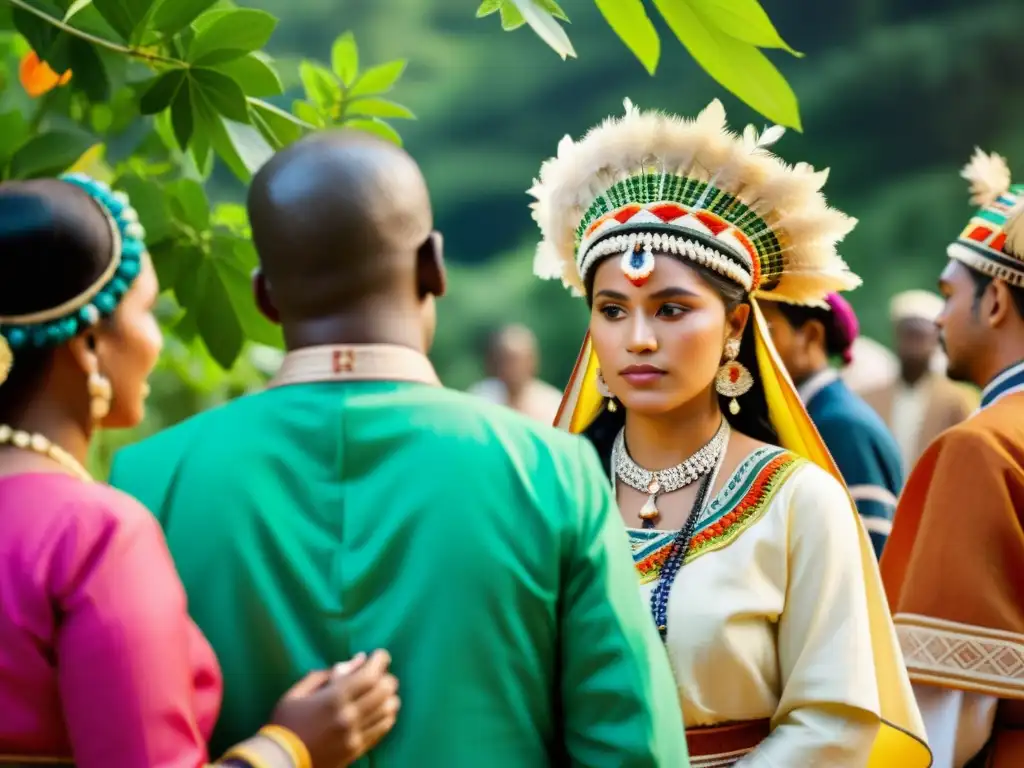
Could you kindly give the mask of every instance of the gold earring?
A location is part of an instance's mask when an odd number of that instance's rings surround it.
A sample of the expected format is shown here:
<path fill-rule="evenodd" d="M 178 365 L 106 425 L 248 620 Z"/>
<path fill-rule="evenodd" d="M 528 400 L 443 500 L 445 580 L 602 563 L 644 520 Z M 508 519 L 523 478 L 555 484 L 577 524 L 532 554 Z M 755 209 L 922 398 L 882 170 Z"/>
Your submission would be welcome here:
<path fill-rule="evenodd" d="M 110 379 L 95 371 L 88 375 L 87 387 L 90 398 L 90 412 L 93 422 L 99 423 L 109 415 L 113 394 Z"/>
<path fill-rule="evenodd" d="M 731 398 L 729 405 L 730 414 L 736 415 L 741 411 L 737 398 L 749 391 L 753 385 L 753 378 L 750 371 L 742 364 L 737 361 L 740 347 L 740 339 L 730 338 L 726 343 L 724 353 L 726 360 L 720 367 L 716 375 L 715 382 L 717 392 L 723 396 Z"/>
<path fill-rule="evenodd" d="M 607 400 L 607 409 L 611 412 L 617 411 L 618 407 L 615 399 L 604 379 L 600 368 L 598 368 L 596 374 L 596 385 L 600 395 Z"/>

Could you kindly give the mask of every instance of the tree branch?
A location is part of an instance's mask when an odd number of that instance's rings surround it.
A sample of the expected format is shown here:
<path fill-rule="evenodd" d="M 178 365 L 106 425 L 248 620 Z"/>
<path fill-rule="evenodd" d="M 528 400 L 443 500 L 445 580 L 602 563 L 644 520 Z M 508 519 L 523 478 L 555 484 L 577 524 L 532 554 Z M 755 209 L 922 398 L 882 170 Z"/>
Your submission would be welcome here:
<path fill-rule="evenodd" d="M 51 16 L 23 0 L 8 0 L 12 5 L 39 18 L 54 27 L 68 34 L 79 38 L 102 48 L 135 58 L 155 63 L 172 64 L 179 67 L 185 65 L 181 61 L 129 47 L 113 42 L 76 28 L 62 21 Z"/>

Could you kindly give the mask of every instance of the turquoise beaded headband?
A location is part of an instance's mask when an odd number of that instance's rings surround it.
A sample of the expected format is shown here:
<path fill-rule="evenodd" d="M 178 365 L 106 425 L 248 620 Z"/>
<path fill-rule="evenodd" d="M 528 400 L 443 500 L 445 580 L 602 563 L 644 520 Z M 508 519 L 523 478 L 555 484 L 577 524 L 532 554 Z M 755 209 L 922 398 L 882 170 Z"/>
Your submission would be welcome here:
<path fill-rule="evenodd" d="M 18 350 L 29 348 L 51 348 L 61 345 L 114 312 L 141 270 L 141 259 L 145 252 L 144 231 L 139 223 L 137 214 L 124 193 L 112 191 L 108 185 L 82 174 L 76 173 L 60 176 L 61 180 L 81 188 L 96 201 L 110 226 L 113 244 L 110 262 L 99 277 L 86 290 L 57 307 L 29 314 L 13 316 L 0 316 L 0 385 L 5 380 Z"/>

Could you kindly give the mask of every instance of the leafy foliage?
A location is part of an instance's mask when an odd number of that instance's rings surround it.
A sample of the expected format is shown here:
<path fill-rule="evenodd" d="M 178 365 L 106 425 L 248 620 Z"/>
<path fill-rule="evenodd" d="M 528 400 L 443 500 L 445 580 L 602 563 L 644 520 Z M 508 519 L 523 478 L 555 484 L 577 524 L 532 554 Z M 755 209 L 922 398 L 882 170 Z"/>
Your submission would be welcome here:
<path fill-rule="evenodd" d="M 700 65 L 723 86 L 754 109 L 779 124 L 801 130 L 800 114 L 795 95 L 786 80 L 760 49 L 780 49 L 802 57 L 783 40 L 758 0 L 653 0 L 653 4 L 673 33 Z M 503 29 L 510 31 L 527 24 L 563 59 L 577 56 L 568 36 L 558 21 L 570 21 L 555 0 L 483 0 L 477 10 L 478 18 L 499 13 Z M 644 0 L 594 0 L 609 25 L 650 74 L 655 74 L 661 53 L 660 40 L 656 29 L 646 11 Z"/>
<path fill-rule="evenodd" d="M 273 59 L 262 51 L 278 23 L 272 14 L 212 0 L 10 0 L 14 11 L 0 18 L 0 179 L 24 179 L 55 175 L 74 167 L 111 182 L 129 194 L 147 231 L 147 241 L 164 290 L 171 300 L 165 324 L 178 343 L 207 352 L 225 370 L 232 369 L 248 342 L 281 347 L 281 332 L 258 313 L 251 298 L 250 281 L 256 261 L 243 209 L 232 205 L 211 206 L 204 185 L 218 160 L 244 183 L 272 153 L 316 127 L 343 126 L 369 131 L 399 144 L 401 140 L 387 120 L 414 118 L 407 108 L 383 97 L 403 75 L 405 61 L 394 61 L 360 70 L 357 44 L 352 33 L 341 34 L 331 50 L 332 68 L 308 59 L 300 63 L 305 97 L 287 110 L 264 99 L 282 96 L 284 88 Z M 14 76 L 32 50 L 49 68 L 53 87 L 38 100 L 29 99 Z M 65 87 L 55 86 L 57 74 L 72 72 Z"/>

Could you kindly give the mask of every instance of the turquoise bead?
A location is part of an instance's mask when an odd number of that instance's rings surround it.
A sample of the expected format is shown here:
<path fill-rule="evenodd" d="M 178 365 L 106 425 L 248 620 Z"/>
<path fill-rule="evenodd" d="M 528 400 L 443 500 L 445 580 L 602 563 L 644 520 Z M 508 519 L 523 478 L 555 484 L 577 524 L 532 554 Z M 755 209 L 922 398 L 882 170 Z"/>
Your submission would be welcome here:
<path fill-rule="evenodd" d="M 69 339 L 75 336 L 78 331 L 78 324 L 77 317 L 73 315 L 60 320 L 61 329 L 65 339 Z"/>
<path fill-rule="evenodd" d="M 122 247 L 122 257 L 129 257 L 140 258 L 145 249 L 142 242 L 133 238 L 131 239 L 124 239 Z"/>
<path fill-rule="evenodd" d="M 140 270 L 140 261 L 133 259 L 129 259 L 122 262 L 119 268 L 119 273 L 130 281 L 138 275 Z"/>
<path fill-rule="evenodd" d="M 119 299 L 124 296 L 128 289 L 126 281 L 119 277 L 116 277 L 111 280 L 108 289 L 112 295 Z"/>
<path fill-rule="evenodd" d="M 61 326 L 59 322 L 55 323 L 45 325 L 45 330 L 47 338 L 47 346 L 53 346 L 58 345 L 66 340 Z"/>
<path fill-rule="evenodd" d="M 47 328 L 45 326 L 34 328 L 31 333 L 32 344 L 37 347 L 44 347 L 48 346 L 49 336 L 47 332 Z"/>
<path fill-rule="evenodd" d="M 27 340 L 27 334 L 22 328 L 12 327 L 5 332 L 8 342 L 12 349 L 17 349 L 23 347 Z"/>
<path fill-rule="evenodd" d="M 104 290 L 99 293 L 95 298 L 93 303 L 97 306 L 101 313 L 108 315 L 112 313 L 116 307 L 117 303 L 115 299 Z"/>

